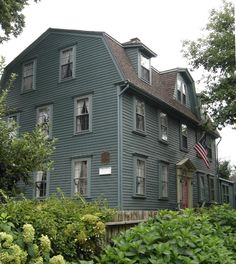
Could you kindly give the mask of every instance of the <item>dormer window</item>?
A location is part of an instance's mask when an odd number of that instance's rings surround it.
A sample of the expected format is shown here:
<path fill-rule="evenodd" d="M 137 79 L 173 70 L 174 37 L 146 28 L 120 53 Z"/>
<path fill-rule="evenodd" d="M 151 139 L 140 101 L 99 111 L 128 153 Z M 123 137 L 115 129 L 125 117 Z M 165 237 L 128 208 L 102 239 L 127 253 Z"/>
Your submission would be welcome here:
<path fill-rule="evenodd" d="M 187 90 L 187 86 L 183 78 L 179 75 L 177 78 L 177 94 L 176 96 L 178 101 L 185 105 L 186 105 Z"/>
<path fill-rule="evenodd" d="M 149 83 L 150 83 L 150 68 L 151 66 L 150 59 L 141 54 L 140 57 L 141 57 L 140 62 L 141 68 L 140 75 L 142 79 Z"/>

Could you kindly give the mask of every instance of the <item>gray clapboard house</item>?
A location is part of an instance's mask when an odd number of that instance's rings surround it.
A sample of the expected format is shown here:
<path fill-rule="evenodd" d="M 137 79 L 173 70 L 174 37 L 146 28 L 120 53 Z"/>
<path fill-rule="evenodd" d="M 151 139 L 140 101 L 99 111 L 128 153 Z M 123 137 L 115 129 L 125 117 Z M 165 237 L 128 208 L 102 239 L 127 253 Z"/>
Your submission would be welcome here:
<path fill-rule="evenodd" d="M 161 72 L 151 66 L 151 59 L 157 55 L 137 38 L 122 44 L 104 32 L 94 32 L 74 30 L 54 29 L 50 28 L 18 56 L 6 67 L 3 79 L 3 84 L 13 71 L 18 76 L 14 87 L 10 92 L 8 103 L 15 111 L 9 114 L 8 119 L 10 123 L 14 119 L 19 125 L 18 133 L 32 130 L 37 123 L 47 123 L 49 128 L 44 131 L 49 138 L 54 137 L 58 139 L 53 157 L 55 170 L 48 172 L 34 172 L 33 177 L 33 186 L 26 187 L 26 194 L 30 197 L 42 199 L 55 192 L 58 187 L 68 196 L 73 196 L 77 191 L 89 200 L 93 200 L 101 196 L 107 199 L 110 206 L 125 210 L 154 210 L 162 208 L 172 209 L 198 206 L 203 203 L 226 202 L 233 204 L 233 186 L 231 182 L 218 179 L 216 169 L 217 146 L 215 141 L 220 135 L 214 131 L 208 132 L 206 136 L 210 168 L 206 167 L 203 161 L 196 153 L 193 147 L 202 135 L 200 107 L 192 77 L 187 69 L 179 68 Z"/>

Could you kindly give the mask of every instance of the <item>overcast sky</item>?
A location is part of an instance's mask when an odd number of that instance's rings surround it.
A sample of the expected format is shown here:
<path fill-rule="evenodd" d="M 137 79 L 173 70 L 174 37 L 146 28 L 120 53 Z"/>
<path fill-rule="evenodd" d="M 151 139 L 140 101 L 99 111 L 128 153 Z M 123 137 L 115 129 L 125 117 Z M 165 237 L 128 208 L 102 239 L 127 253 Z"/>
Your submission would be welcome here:
<path fill-rule="evenodd" d="M 182 41 L 186 39 L 194 40 L 202 35 L 202 29 L 208 21 L 209 11 L 213 8 L 217 8 L 222 5 L 222 0 L 156 0 L 86 0 L 42 0 L 37 4 L 32 1 L 30 5 L 23 10 L 26 17 L 26 26 L 22 34 L 16 39 L 12 39 L 6 43 L 0 46 L 0 55 L 4 55 L 8 64 L 13 59 L 39 36 L 50 27 L 53 28 L 62 28 L 97 31 L 104 31 L 122 43 L 132 38 L 137 37 L 147 46 L 159 55 L 152 61 L 152 65 L 160 71 L 180 67 L 187 67 L 187 63 L 183 58 L 181 53 Z M 224 159 L 231 160 L 232 164 L 236 164 L 236 131 L 228 128 L 221 131 L 222 139 L 219 145 L 219 155 L 220 159 Z M 200 72 L 191 72 L 195 82 L 200 76 Z"/>

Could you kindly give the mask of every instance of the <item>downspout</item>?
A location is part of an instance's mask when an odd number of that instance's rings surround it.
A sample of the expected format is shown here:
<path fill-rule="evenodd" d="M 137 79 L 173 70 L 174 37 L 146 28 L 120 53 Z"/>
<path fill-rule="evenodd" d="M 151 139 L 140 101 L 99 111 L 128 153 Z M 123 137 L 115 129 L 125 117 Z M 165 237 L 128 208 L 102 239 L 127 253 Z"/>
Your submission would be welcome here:
<path fill-rule="evenodd" d="M 118 131 L 118 208 L 119 210 L 123 210 L 122 188 L 123 184 L 123 129 L 122 110 L 123 112 L 122 105 L 122 97 L 124 94 L 128 89 L 130 87 L 128 82 L 127 80 L 124 84 L 124 88 L 122 90 L 122 86 L 118 86 L 121 88 L 117 91 L 117 103 L 118 123 L 118 127 L 117 125 Z"/>
<path fill-rule="evenodd" d="M 220 139 L 218 143 L 216 145 L 216 172 L 217 176 L 218 190 L 218 201 L 221 201 L 220 191 L 220 187 L 219 174 L 219 167 L 218 152 L 218 146 L 222 139 L 222 137 L 220 137 Z"/>

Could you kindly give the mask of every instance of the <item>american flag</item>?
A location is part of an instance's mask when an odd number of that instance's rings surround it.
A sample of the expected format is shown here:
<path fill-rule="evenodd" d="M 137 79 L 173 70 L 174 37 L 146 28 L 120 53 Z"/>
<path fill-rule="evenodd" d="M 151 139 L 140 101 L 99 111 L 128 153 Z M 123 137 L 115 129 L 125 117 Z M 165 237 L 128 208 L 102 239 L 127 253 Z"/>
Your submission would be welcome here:
<path fill-rule="evenodd" d="M 205 133 L 195 145 L 194 148 L 198 154 L 203 160 L 205 164 L 207 167 L 208 168 L 210 167 L 209 163 L 207 147 L 206 142 L 206 136 Z"/>

